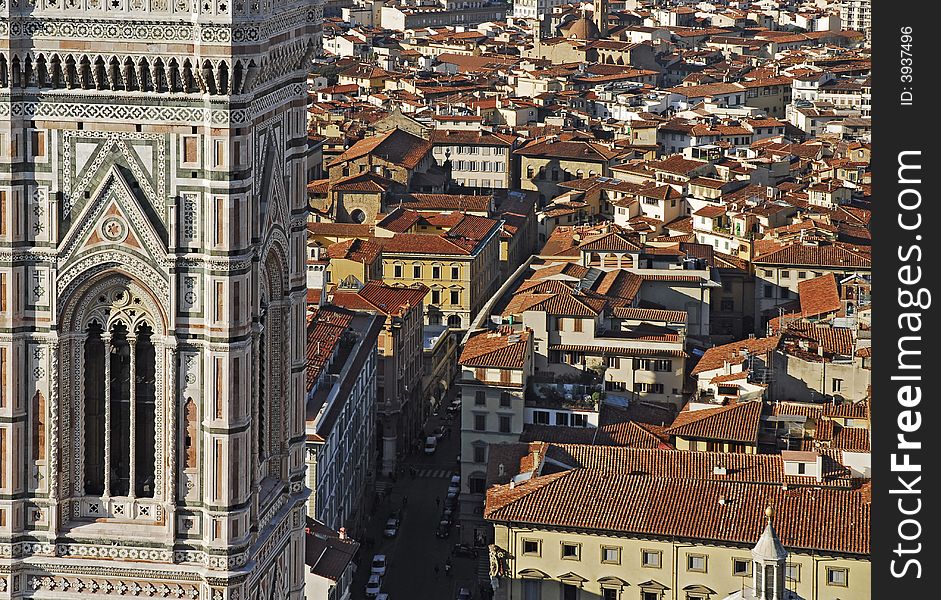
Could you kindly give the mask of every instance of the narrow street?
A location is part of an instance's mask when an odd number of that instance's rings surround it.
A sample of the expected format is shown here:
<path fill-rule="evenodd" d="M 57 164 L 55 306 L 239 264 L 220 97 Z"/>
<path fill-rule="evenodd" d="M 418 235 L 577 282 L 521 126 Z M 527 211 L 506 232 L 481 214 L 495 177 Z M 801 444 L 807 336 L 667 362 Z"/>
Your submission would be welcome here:
<path fill-rule="evenodd" d="M 432 432 L 440 426 L 451 427 L 450 433 L 439 440 L 436 452 L 430 456 L 419 450 L 406 455 L 394 482 L 385 477 L 377 482 L 377 489 L 385 492 L 385 498 L 378 503 L 367 529 L 372 546 L 366 541 L 361 549 L 351 596 L 356 600 L 365 598 L 365 587 L 373 554 L 386 554 L 388 571 L 382 581 L 381 592 L 389 594 L 390 600 L 417 598 L 433 600 L 453 600 L 461 587 L 466 587 L 476 599 L 480 597 L 477 579 L 478 562 L 485 559 L 485 550 L 480 550 L 480 559 L 451 556 L 452 568 L 450 574 L 445 573 L 445 563 L 459 537 L 457 522 L 452 528 L 450 538 L 442 539 L 435 536 L 443 508 L 451 475 L 458 474 L 459 426 L 457 419 L 450 421 L 442 415 L 431 417 L 425 427 L 425 432 Z M 398 535 L 391 539 L 382 537 L 386 521 L 395 509 L 401 512 L 401 524 Z M 410 477 L 410 466 L 415 468 L 415 478 Z"/>

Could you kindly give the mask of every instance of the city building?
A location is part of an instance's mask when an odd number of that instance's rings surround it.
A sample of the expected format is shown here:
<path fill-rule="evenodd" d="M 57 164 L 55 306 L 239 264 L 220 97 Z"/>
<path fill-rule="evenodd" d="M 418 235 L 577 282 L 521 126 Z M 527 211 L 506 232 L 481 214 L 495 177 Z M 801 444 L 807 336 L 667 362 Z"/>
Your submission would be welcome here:
<path fill-rule="evenodd" d="M 368 505 L 376 476 L 377 360 L 377 345 L 384 319 L 377 314 L 359 313 L 326 305 L 310 316 L 307 334 L 307 388 L 305 414 L 305 448 L 306 484 L 311 491 L 307 503 L 307 516 L 338 532 L 342 527 L 355 539 L 364 535 Z"/>
<path fill-rule="evenodd" d="M 523 429 L 524 419 L 524 399 L 529 379 L 533 372 L 533 345 L 530 331 L 505 329 L 487 330 L 471 334 L 465 338 L 458 362 L 461 404 L 461 480 L 460 513 L 462 524 L 462 541 L 473 542 L 491 537 L 483 518 L 484 499 L 487 487 L 487 466 L 489 449 L 497 444 L 517 442 Z"/>
<path fill-rule="evenodd" d="M 422 407 L 423 353 L 423 300 L 429 289 L 421 283 L 410 287 L 393 287 L 374 280 L 363 285 L 353 282 L 349 285 L 340 283 L 329 297 L 333 305 L 357 311 L 371 312 L 384 317 L 383 329 L 378 338 L 377 379 L 377 430 L 382 442 L 380 472 L 387 475 L 395 473 L 401 457 L 421 437 L 423 423 L 428 411 Z"/>
<path fill-rule="evenodd" d="M 493 486 L 487 492 L 485 516 L 496 532 L 491 551 L 491 576 L 495 580 L 496 598 L 624 598 L 631 594 L 643 600 L 671 598 L 825 598 L 870 598 L 869 486 L 855 489 L 846 469 L 837 466 L 819 478 L 814 469 L 795 470 L 782 455 L 750 455 L 598 446 L 530 443 L 513 456 L 500 455 Z M 767 595 L 765 577 L 773 589 L 786 594 Z M 806 527 L 808 521 L 830 524 L 826 527 Z"/>

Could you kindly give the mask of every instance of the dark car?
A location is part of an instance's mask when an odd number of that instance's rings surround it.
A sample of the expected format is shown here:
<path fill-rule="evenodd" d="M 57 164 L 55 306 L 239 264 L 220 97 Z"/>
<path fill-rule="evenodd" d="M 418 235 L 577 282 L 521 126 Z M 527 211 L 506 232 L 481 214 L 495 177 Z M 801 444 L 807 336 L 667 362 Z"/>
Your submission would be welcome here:
<path fill-rule="evenodd" d="M 450 522 L 440 522 L 435 534 L 437 538 L 445 539 L 449 537 L 451 532 Z"/>
<path fill-rule="evenodd" d="M 451 553 L 455 556 L 461 557 L 476 558 L 478 557 L 478 550 L 470 545 L 464 544 L 455 544 Z"/>
<path fill-rule="evenodd" d="M 472 595 L 469 589 L 461 587 L 459 591 L 457 596 L 457 600 L 472 600 Z"/>

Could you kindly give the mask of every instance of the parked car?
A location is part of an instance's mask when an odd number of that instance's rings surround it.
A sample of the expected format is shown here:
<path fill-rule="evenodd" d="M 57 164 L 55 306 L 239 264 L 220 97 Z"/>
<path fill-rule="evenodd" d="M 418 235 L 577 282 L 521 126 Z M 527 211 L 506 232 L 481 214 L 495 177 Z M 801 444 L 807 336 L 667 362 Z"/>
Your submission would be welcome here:
<path fill-rule="evenodd" d="M 375 575 L 384 576 L 386 573 L 386 556 L 383 554 L 376 554 L 373 558 L 371 566 L 371 573 Z"/>
<path fill-rule="evenodd" d="M 448 494 L 454 493 L 455 495 L 459 493 L 460 487 L 460 475 L 454 475 L 451 479 L 448 490 Z"/>
<path fill-rule="evenodd" d="M 452 491 L 450 488 L 449 490 L 446 497 L 446 502 L 450 503 L 451 502 L 456 502 L 457 497 L 458 495 L 458 491 Z"/>
<path fill-rule="evenodd" d="M 434 436 L 436 440 L 439 440 L 445 436 L 445 427 L 443 426 L 439 426 L 433 433 Z"/>
<path fill-rule="evenodd" d="M 465 544 L 455 544 L 451 553 L 455 556 L 465 557 L 470 558 L 478 558 L 478 550 L 472 546 Z"/>
<path fill-rule="evenodd" d="M 379 593 L 375 600 L 389 600 L 389 595 L 386 593 Z"/>
<path fill-rule="evenodd" d="M 424 454 L 431 455 L 435 453 L 437 446 L 437 437 L 433 436 L 427 436 L 424 448 Z"/>
<path fill-rule="evenodd" d="M 443 539 L 447 539 L 450 535 L 451 531 L 450 523 L 446 522 L 440 522 L 437 529 L 435 533 L 436 537 Z"/>
<path fill-rule="evenodd" d="M 451 402 L 447 409 L 447 413 L 455 413 L 461 411 L 462 402 L 459 398 Z"/>
<path fill-rule="evenodd" d="M 396 537 L 397 535 L 400 524 L 399 518 L 390 517 L 387 521 L 383 533 L 384 537 L 391 538 Z"/>
<path fill-rule="evenodd" d="M 457 595 L 457 600 L 471 600 L 472 596 L 471 591 L 467 588 L 461 587 Z"/>
<path fill-rule="evenodd" d="M 379 595 L 380 591 L 381 583 L 381 577 L 375 574 L 371 574 L 369 578 L 365 590 L 365 596 L 368 598 L 375 598 Z"/>

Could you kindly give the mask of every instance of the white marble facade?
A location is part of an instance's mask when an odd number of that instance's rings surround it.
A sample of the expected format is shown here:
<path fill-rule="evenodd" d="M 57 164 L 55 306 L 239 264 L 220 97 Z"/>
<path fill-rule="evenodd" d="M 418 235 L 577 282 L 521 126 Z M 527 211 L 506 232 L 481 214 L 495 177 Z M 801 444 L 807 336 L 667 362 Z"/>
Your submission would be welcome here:
<path fill-rule="evenodd" d="M 0 0 L 0 598 L 72 598 L 133 597 L 221 600 L 302 598 L 304 577 L 304 463 L 306 78 L 321 15 L 311 3 L 297 0 Z"/>

